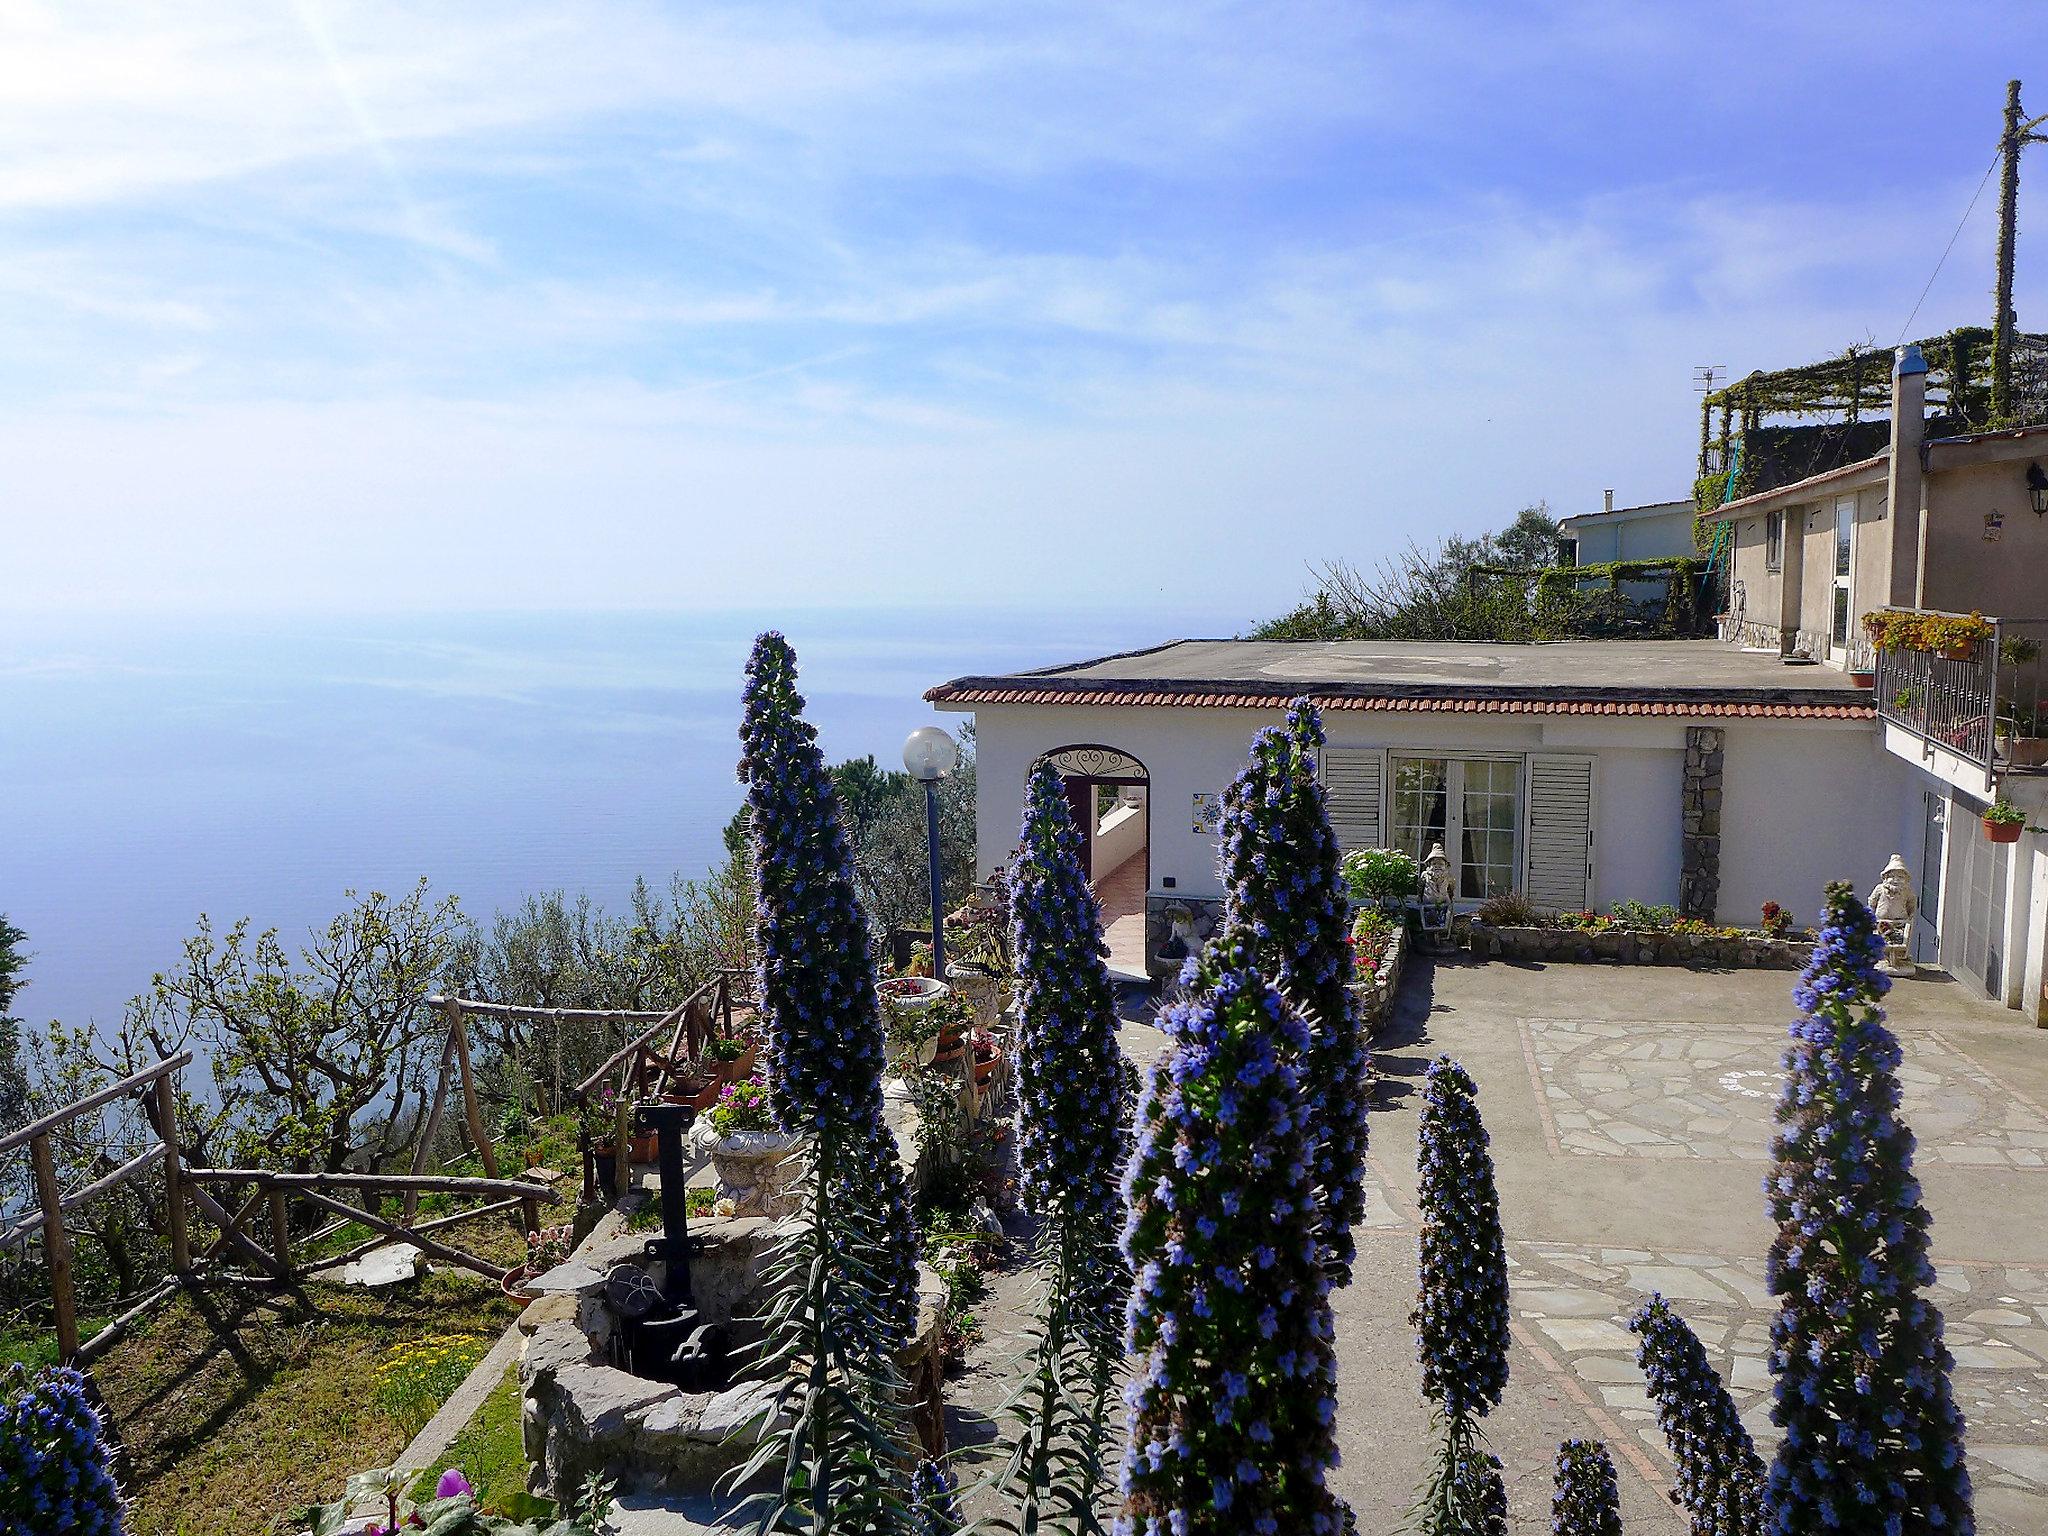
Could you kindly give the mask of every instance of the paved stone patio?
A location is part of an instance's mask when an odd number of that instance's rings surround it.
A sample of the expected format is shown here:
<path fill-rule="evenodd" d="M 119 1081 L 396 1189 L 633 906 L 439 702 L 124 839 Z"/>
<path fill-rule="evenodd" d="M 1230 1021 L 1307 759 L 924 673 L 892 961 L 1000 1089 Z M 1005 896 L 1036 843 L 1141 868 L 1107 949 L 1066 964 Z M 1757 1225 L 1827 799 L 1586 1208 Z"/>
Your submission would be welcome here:
<path fill-rule="evenodd" d="M 1596 1434 L 1615 1448 L 1630 1536 L 1684 1532 L 1684 1520 L 1662 1497 L 1671 1471 L 1623 1321 L 1642 1295 L 1661 1289 L 1700 1335 L 1766 1456 L 1773 1438 L 1764 1355 L 1771 1306 L 1762 1271 L 1771 1236 L 1759 1189 L 1790 1006 L 1790 974 L 1564 965 L 1537 967 L 1445 961 L 1418 965 L 1376 1058 L 1372 1212 L 1361 1238 L 1361 1275 L 1338 1301 L 1345 1487 L 1367 1530 L 1393 1530 L 1422 1470 L 1428 1444 L 1406 1322 L 1413 1286 L 1416 1112 L 1422 1071 L 1436 1054 L 1456 1055 L 1477 1078 L 1497 1162 L 1516 1316 L 1511 1387 L 1491 1435 L 1508 1468 L 1517 1530 L 1548 1530 L 1548 1456 L 1564 1435 Z M 1919 1166 L 1934 1221 L 1938 1303 L 1945 1313 L 1983 1532 L 2017 1535 L 2048 1529 L 2048 1112 L 2048 1035 L 1938 979 L 1901 982 L 1888 1002 L 1904 1051 L 1905 1112 L 1921 1142 Z"/>

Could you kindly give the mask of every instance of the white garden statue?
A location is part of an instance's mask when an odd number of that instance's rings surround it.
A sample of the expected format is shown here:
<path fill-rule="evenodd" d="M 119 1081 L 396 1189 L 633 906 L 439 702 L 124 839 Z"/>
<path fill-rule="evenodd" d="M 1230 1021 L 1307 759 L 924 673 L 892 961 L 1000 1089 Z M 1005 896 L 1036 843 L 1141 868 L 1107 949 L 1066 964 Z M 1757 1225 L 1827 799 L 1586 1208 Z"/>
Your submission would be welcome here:
<path fill-rule="evenodd" d="M 1901 855 L 1895 854 L 1881 874 L 1869 897 L 1869 905 L 1878 930 L 1887 945 L 1881 968 L 1888 975 L 1909 976 L 1917 972 L 1910 953 L 1910 930 L 1916 907 L 1912 876 Z"/>
<path fill-rule="evenodd" d="M 1448 908 L 1452 899 L 1453 879 L 1450 864 L 1442 844 L 1433 844 L 1420 869 L 1420 903 L 1426 909 Z"/>

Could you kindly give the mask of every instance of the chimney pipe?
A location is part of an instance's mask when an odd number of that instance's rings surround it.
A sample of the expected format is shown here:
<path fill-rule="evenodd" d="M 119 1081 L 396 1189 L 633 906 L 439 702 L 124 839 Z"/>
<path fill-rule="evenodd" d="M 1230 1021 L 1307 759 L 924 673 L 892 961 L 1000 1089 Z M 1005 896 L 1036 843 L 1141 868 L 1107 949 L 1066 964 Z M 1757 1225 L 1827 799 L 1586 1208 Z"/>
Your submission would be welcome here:
<path fill-rule="evenodd" d="M 1603 496 L 1604 501 L 1603 510 L 1611 513 L 1614 509 L 1615 490 L 1611 488 L 1604 489 Z"/>
<path fill-rule="evenodd" d="M 1896 349 L 1892 381 L 1891 435 L 1887 479 L 1887 510 L 1891 525 L 1889 603 L 1915 607 L 1923 606 L 1924 569 L 1922 500 L 1923 482 L 1922 450 L 1925 434 L 1926 363 L 1917 345 L 1907 344 Z"/>

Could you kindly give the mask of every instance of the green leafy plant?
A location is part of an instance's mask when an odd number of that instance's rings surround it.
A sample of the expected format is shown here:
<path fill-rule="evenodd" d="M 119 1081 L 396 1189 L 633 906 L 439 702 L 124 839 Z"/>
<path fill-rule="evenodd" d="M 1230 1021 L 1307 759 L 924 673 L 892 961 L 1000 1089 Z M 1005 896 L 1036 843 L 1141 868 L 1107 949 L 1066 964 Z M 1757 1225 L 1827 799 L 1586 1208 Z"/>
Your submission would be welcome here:
<path fill-rule="evenodd" d="M 1474 918 L 1482 924 L 1499 927 L 1522 926 L 1534 926 L 1541 921 L 1541 913 L 1525 896 L 1517 892 L 1508 892 L 1485 900 L 1474 911 Z"/>
<path fill-rule="evenodd" d="M 717 1136 L 726 1137 L 742 1132 L 767 1132 L 776 1129 L 768 1088 L 752 1081 L 727 1084 L 708 1114 L 710 1125 Z"/>
<path fill-rule="evenodd" d="M 1916 651 L 1938 653 L 1972 647 L 1992 637 L 1997 627 L 1975 610 L 1965 616 L 1926 613 L 1912 610 L 1882 609 L 1864 615 L 1863 625 L 1874 646 L 1883 651 Z"/>
<path fill-rule="evenodd" d="M 1354 901 L 1383 908 L 1397 905 L 1415 893 L 1419 886 L 1419 872 L 1414 858 L 1402 850 L 1387 848 L 1353 850 L 1341 860 L 1341 873 Z"/>
<path fill-rule="evenodd" d="M 711 1061 L 725 1063 L 739 1060 L 746 1052 L 746 1042 L 741 1038 L 721 1036 L 713 1039 L 705 1047 L 705 1056 Z"/>
<path fill-rule="evenodd" d="M 409 1437 L 417 1433 L 462 1382 L 488 1349 L 488 1340 L 473 1336 L 440 1334 L 401 1342 L 390 1348 L 371 1374 L 371 1399 L 376 1408 L 394 1420 Z"/>
<path fill-rule="evenodd" d="M 1994 826 L 2025 826 L 2027 813 L 2006 799 L 2001 799 L 1983 813 L 1982 821 Z"/>

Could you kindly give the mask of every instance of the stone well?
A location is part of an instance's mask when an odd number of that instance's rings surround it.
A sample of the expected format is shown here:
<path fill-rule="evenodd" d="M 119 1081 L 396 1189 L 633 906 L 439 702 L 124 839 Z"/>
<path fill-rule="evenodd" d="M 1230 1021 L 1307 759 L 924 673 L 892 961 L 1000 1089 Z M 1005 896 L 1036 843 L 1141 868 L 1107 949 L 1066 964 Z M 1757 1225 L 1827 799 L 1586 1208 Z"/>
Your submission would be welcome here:
<path fill-rule="evenodd" d="M 604 1296 L 605 1275 L 615 1263 L 642 1259 L 646 1234 L 615 1231 L 594 1235 L 568 1262 L 530 1283 L 540 1294 L 518 1321 L 525 1340 L 520 1366 L 523 1434 L 533 1490 L 561 1501 L 573 1496 L 591 1470 L 614 1477 L 621 1492 L 692 1492 L 709 1490 L 720 1475 L 744 1463 L 758 1442 L 759 1417 L 773 1391 L 769 1383 L 747 1379 L 748 1348 L 760 1335 L 750 1322 L 766 1304 L 764 1271 L 773 1243 L 774 1222 L 760 1218 L 703 1218 L 689 1228 L 699 1247 L 691 1266 L 692 1290 L 701 1316 L 731 1330 L 736 1368 L 733 1384 L 718 1392 L 692 1392 L 621 1369 L 618 1322 Z M 928 1444 L 944 1422 L 939 1397 L 938 1318 L 943 1288 L 935 1275 L 921 1267 L 918 1334 L 899 1362 L 917 1392 L 916 1417 Z"/>

